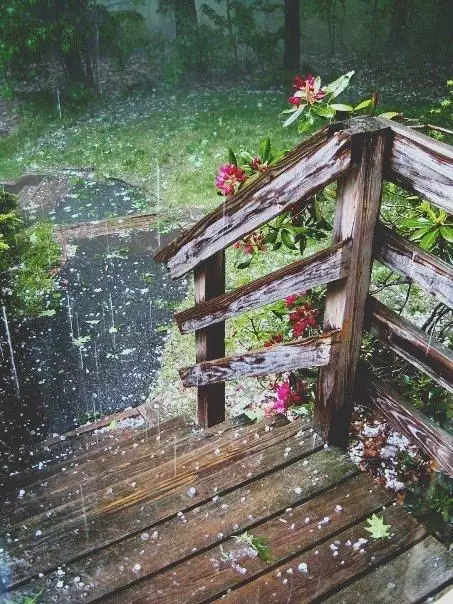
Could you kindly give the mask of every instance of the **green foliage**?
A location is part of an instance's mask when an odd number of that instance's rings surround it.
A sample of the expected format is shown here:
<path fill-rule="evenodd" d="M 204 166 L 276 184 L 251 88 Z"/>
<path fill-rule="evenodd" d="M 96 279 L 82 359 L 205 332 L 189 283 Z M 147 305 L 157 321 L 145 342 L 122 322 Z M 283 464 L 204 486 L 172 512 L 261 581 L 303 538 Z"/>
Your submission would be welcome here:
<path fill-rule="evenodd" d="M 383 517 L 379 517 L 375 514 L 373 514 L 372 517 L 367 519 L 368 526 L 364 530 L 368 531 L 373 539 L 386 539 L 390 537 L 390 532 L 391 525 L 385 525 Z"/>
<path fill-rule="evenodd" d="M 271 562 L 271 557 L 268 545 L 266 539 L 261 537 L 255 536 L 247 531 L 239 536 L 232 536 L 238 543 L 244 543 L 248 545 L 256 551 L 261 559 L 266 562 Z"/>
<path fill-rule="evenodd" d="M 17 314 L 26 315 L 41 315 L 45 312 L 59 306 L 60 296 L 56 276 L 52 274 L 52 270 L 60 265 L 60 247 L 55 240 L 52 225 L 48 223 L 39 223 L 24 230 L 18 234 L 15 252 L 18 264 L 12 272 L 10 281 L 11 285 L 13 308 Z"/>

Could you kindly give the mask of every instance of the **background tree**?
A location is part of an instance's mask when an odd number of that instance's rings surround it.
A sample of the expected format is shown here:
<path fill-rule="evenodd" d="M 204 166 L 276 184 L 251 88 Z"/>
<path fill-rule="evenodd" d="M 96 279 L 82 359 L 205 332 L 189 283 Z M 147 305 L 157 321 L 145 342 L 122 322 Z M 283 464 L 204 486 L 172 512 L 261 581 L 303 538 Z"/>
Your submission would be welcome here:
<path fill-rule="evenodd" d="M 300 53 L 301 49 L 300 42 L 301 33 L 300 22 L 300 0 L 285 0 L 284 5 L 284 54 L 283 63 L 285 71 L 289 73 L 294 73 L 300 68 Z"/>

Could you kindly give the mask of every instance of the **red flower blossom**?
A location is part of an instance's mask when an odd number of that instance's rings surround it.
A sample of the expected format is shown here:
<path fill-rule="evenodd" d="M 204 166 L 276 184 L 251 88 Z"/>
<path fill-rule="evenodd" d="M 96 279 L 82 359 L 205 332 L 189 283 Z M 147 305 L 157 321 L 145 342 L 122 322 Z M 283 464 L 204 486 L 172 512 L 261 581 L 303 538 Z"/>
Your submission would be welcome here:
<path fill-rule="evenodd" d="M 277 398 L 272 409 L 278 413 L 285 413 L 290 406 L 300 404 L 304 400 L 306 393 L 306 382 L 301 382 L 298 386 L 298 390 L 294 391 L 291 387 L 288 381 L 284 381 L 279 385 L 275 387 Z"/>
<path fill-rule="evenodd" d="M 294 78 L 293 88 L 295 89 L 294 94 L 288 98 L 290 103 L 298 107 L 302 104 L 304 105 L 308 104 L 311 105 L 322 100 L 326 93 L 320 87 L 320 79 L 311 74 L 308 74 L 303 77 L 299 75 Z"/>
<path fill-rule="evenodd" d="M 256 251 L 264 251 L 267 249 L 264 243 L 264 235 L 257 230 L 246 237 L 240 242 L 235 242 L 234 247 L 238 249 L 243 249 L 244 253 L 248 254 L 252 254 Z"/>
<path fill-rule="evenodd" d="M 281 343 L 283 340 L 283 334 L 279 333 L 276 333 L 271 335 L 270 339 L 264 342 L 264 347 L 269 347 L 277 343 Z"/>
<path fill-rule="evenodd" d="M 290 313 L 289 318 L 292 327 L 293 335 L 296 338 L 301 336 L 308 327 L 317 327 L 317 322 L 316 317 L 320 312 L 309 303 L 305 303 L 294 311 Z"/>
<path fill-rule="evenodd" d="M 306 292 L 300 292 L 302 293 L 291 295 L 289 296 L 284 299 L 287 308 L 291 308 L 291 307 L 295 306 L 298 299 L 304 297 L 306 294 Z"/>
<path fill-rule="evenodd" d="M 217 189 L 222 195 L 227 196 L 232 195 L 237 189 L 241 183 L 247 181 L 247 176 L 243 170 L 233 164 L 223 164 L 219 169 L 215 184 Z"/>
<path fill-rule="evenodd" d="M 268 169 L 268 165 L 267 162 L 263 162 L 260 157 L 254 157 L 252 161 L 250 163 L 250 167 L 256 172 L 264 172 Z"/>

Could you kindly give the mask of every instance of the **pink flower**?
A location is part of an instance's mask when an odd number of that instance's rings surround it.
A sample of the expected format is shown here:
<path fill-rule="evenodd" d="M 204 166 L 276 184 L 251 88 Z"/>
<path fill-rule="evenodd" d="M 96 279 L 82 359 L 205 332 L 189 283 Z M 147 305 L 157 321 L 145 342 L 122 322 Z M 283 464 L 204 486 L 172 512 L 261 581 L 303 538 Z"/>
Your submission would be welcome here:
<path fill-rule="evenodd" d="M 292 326 L 293 333 L 293 337 L 297 338 L 301 336 L 309 326 L 316 327 L 317 323 L 316 317 L 320 312 L 312 306 L 308 301 L 306 303 L 297 308 L 289 314 L 289 319 Z"/>
<path fill-rule="evenodd" d="M 295 295 L 291 295 L 285 298 L 286 307 L 288 308 L 294 306 L 296 302 L 299 297 L 298 295 L 294 294 Z"/>
<path fill-rule="evenodd" d="M 225 164 L 220 167 L 215 183 L 216 187 L 221 194 L 225 196 L 232 195 L 237 189 L 241 183 L 247 181 L 247 176 L 243 170 L 233 164 Z"/>
<path fill-rule="evenodd" d="M 267 162 L 263 162 L 260 157 L 255 156 L 251 162 L 250 163 L 250 167 L 256 172 L 264 172 L 268 169 L 268 165 Z"/>
<path fill-rule="evenodd" d="M 294 94 L 288 98 L 290 103 L 298 107 L 302 104 L 304 105 L 308 104 L 311 105 L 322 100 L 326 93 L 320 87 L 320 78 L 315 78 L 313 74 L 308 74 L 303 77 L 299 75 L 294 78 L 293 87 L 295 90 Z"/>
<path fill-rule="evenodd" d="M 297 391 L 292 390 L 288 381 L 284 381 L 279 385 L 275 387 L 276 395 L 276 400 L 273 406 L 273 410 L 278 413 L 285 413 L 290 406 L 301 403 L 306 394 L 307 384 L 304 382 L 299 383 Z"/>

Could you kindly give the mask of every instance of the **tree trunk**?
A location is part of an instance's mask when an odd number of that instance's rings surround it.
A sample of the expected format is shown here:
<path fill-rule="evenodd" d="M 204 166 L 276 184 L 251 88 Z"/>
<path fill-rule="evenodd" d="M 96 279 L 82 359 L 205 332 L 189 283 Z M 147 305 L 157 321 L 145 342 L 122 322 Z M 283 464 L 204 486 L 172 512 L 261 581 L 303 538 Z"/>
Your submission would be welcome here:
<path fill-rule="evenodd" d="M 185 36 L 189 34 L 193 34 L 196 30 L 197 26 L 197 15 L 195 3 L 195 0 L 175 0 L 174 7 L 175 5 L 175 15 L 176 35 L 177 39 Z"/>
<path fill-rule="evenodd" d="M 407 21 L 409 0 L 393 0 L 392 5 L 391 20 L 390 24 L 389 41 L 390 46 L 393 48 L 399 47 L 400 49 L 404 49 L 406 35 L 405 28 Z"/>
<path fill-rule="evenodd" d="M 286 72 L 296 72 L 300 66 L 300 37 L 301 33 L 300 28 L 300 7 L 299 0 L 285 0 L 284 7 L 285 22 L 284 23 L 284 68 Z"/>

